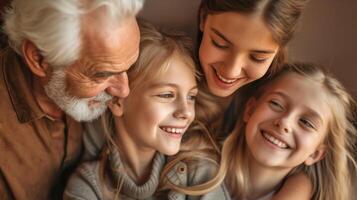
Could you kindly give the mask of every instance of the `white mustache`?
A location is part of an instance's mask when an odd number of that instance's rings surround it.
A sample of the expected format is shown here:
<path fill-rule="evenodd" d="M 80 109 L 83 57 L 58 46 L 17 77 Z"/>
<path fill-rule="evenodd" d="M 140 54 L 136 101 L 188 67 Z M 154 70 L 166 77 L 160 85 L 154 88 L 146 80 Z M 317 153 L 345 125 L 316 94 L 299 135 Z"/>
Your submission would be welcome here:
<path fill-rule="evenodd" d="M 98 117 L 105 111 L 107 107 L 106 103 L 113 97 L 104 91 L 100 93 L 93 97 L 87 98 L 82 98 L 70 95 L 65 91 L 66 84 L 65 83 L 65 74 L 63 69 L 53 73 L 53 76 L 50 81 L 45 87 L 45 90 L 48 96 L 64 111 L 78 121 L 89 121 L 94 119 Z M 96 106 L 92 107 L 89 105 L 89 101 L 96 101 Z"/>

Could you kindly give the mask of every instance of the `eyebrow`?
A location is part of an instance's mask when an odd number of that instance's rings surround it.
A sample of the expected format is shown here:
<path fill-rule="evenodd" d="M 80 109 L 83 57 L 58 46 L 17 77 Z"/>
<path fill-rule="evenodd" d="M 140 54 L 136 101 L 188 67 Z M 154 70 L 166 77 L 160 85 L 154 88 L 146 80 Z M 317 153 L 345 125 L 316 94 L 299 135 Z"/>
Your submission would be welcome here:
<path fill-rule="evenodd" d="M 104 69 L 100 69 L 98 70 L 92 73 L 94 74 L 91 75 L 104 74 L 105 74 L 109 76 L 117 75 L 121 74 L 127 70 L 117 71 L 113 71 L 110 69 L 111 70 Z"/>
<path fill-rule="evenodd" d="M 230 40 L 219 31 L 217 29 L 213 28 L 210 29 L 217 35 L 227 42 L 227 43 L 232 44 L 233 44 Z"/>
<path fill-rule="evenodd" d="M 307 108 L 309 111 L 309 115 L 310 115 L 317 118 L 320 123 L 322 124 L 324 121 L 320 114 L 316 111 L 313 109 L 309 107 L 304 107 Z M 270 94 L 275 94 L 281 96 L 286 99 L 290 100 L 291 98 L 287 95 L 282 92 L 276 91 L 275 91 Z"/>
<path fill-rule="evenodd" d="M 153 84 L 148 87 L 149 89 L 153 88 L 162 87 L 171 87 L 176 88 L 180 87 L 176 84 L 172 83 L 159 83 L 161 82 Z M 195 86 L 190 89 L 190 90 L 197 89 L 198 89 L 198 87 L 196 84 Z"/>

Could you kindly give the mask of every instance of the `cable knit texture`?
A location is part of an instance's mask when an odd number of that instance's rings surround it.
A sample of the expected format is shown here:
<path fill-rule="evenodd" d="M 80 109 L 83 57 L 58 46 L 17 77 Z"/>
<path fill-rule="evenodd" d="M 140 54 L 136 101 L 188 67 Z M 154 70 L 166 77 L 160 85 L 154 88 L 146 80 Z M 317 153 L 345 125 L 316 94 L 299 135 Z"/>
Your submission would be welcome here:
<path fill-rule="evenodd" d="M 123 183 L 121 191 L 121 194 L 130 197 L 134 199 L 146 199 L 152 196 L 155 192 L 158 186 L 160 173 L 164 165 L 165 161 L 165 156 L 160 153 L 156 153 L 153 162 L 152 170 L 149 178 L 146 183 L 140 186 L 136 185 L 136 183 L 125 173 L 120 173 L 122 168 L 123 168 L 119 153 L 118 151 L 114 151 L 109 157 L 109 161 L 114 177 L 116 181 L 122 179 Z"/>
<path fill-rule="evenodd" d="M 136 185 L 130 177 L 124 172 L 120 157 L 118 152 L 114 152 L 109 157 L 109 168 L 115 182 L 122 181 L 122 186 L 120 192 L 120 200 L 132 200 L 136 199 L 151 200 L 163 200 L 161 199 L 175 200 L 229 200 L 230 197 L 228 192 L 223 184 L 206 194 L 201 196 L 190 196 L 171 190 L 167 190 L 156 193 L 159 181 L 159 175 L 165 163 L 165 156 L 157 152 L 154 158 L 152 170 L 149 178 L 147 182 L 140 186 Z M 65 191 L 64 196 L 64 200 L 105 200 L 103 193 L 104 189 L 103 183 L 100 178 L 100 161 L 83 163 L 71 177 Z M 183 186 L 191 186 L 208 181 L 212 176 L 212 172 L 216 170 L 218 166 L 207 163 L 203 163 L 198 166 L 196 164 L 194 167 L 184 162 L 178 162 L 167 175 L 167 177 L 172 183 Z M 108 190 L 112 192 L 117 188 L 113 184 Z"/>

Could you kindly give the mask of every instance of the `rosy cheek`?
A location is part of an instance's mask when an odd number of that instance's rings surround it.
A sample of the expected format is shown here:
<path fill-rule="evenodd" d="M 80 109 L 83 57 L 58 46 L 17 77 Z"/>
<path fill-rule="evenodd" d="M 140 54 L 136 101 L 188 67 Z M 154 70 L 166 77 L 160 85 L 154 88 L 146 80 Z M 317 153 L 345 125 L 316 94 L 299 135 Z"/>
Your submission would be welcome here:
<path fill-rule="evenodd" d="M 192 115 L 190 121 L 191 124 L 195 118 L 195 110 L 193 107 L 191 111 Z"/>
<path fill-rule="evenodd" d="M 209 53 L 210 55 L 213 49 L 208 38 L 203 38 L 203 39 L 200 45 L 200 55 L 205 56 L 209 55 Z"/>

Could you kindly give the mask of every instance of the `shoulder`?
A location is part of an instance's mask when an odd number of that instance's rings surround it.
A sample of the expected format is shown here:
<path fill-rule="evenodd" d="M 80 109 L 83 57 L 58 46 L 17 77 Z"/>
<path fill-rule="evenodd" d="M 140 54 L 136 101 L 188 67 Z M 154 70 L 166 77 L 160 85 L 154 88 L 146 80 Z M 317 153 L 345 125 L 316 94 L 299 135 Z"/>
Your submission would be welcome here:
<path fill-rule="evenodd" d="M 210 178 L 211 172 L 214 167 L 206 167 L 208 166 L 203 167 L 203 165 L 199 164 L 198 165 L 194 165 L 191 163 L 183 161 L 179 161 L 172 166 L 170 168 L 165 176 L 166 181 L 164 182 L 168 181 L 174 185 L 186 187 L 189 186 L 197 185 L 209 180 Z"/>
<path fill-rule="evenodd" d="M 77 168 L 75 172 L 70 178 L 66 187 L 64 194 L 65 199 L 71 199 L 82 200 L 87 199 L 91 200 L 98 199 L 102 199 L 102 198 L 99 175 L 99 166 L 100 162 L 98 161 L 94 161 L 96 162 L 90 162 L 84 163 Z"/>
<path fill-rule="evenodd" d="M 298 200 L 305 199 L 311 199 L 311 198 L 313 191 L 313 185 L 310 178 L 305 173 L 301 172 L 300 173 L 294 174 L 287 177 L 279 191 L 275 194 L 274 195 L 274 200 L 286 199 L 288 198 L 292 200 L 295 199 L 300 199 Z"/>
<path fill-rule="evenodd" d="M 199 159 L 187 162 L 183 162 L 187 169 L 188 185 L 196 185 L 204 183 L 210 180 L 215 176 L 218 171 L 219 165 L 218 167 L 218 163 L 208 158 L 203 158 L 205 159 Z"/>
<path fill-rule="evenodd" d="M 83 144 L 84 146 L 83 161 L 93 160 L 98 159 L 99 156 L 102 148 L 104 146 L 106 139 L 103 133 L 103 130 L 101 124 L 101 117 L 90 122 L 85 122 L 84 125 L 84 129 L 85 133 L 83 135 Z"/>

